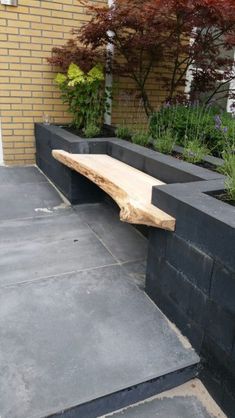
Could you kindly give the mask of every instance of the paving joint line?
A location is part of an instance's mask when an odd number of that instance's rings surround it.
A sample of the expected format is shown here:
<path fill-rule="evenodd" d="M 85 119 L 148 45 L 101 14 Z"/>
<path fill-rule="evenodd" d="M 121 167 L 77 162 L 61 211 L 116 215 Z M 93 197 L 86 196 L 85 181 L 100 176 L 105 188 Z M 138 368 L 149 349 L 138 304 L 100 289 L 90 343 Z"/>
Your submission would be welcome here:
<path fill-rule="evenodd" d="M 38 282 L 55 279 L 56 278 L 60 279 L 64 278 L 64 276 L 68 275 L 72 275 L 77 273 L 81 273 L 83 272 L 97 270 L 105 268 L 114 267 L 120 265 L 117 263 L 110 263 L 112 264 L 103 265 L 95 267 L 90 267 L 83 269 L 74 270 L 56 274 L 52 275 L 39 277 L 32 280 L 26 280 L 18 282 L 8 284 L 4 285 L 0 285 L 0 290 L 3 289 L 11 287 L 19 286 L 28 284 L 32 284 L 36 282 Z"/>

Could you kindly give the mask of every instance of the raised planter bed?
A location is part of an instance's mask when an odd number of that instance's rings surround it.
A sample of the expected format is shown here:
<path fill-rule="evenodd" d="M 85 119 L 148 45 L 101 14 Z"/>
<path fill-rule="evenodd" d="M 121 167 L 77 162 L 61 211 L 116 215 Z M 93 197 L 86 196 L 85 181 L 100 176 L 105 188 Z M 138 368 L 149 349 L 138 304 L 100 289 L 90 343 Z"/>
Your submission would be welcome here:
<path fill-rule="evenodd" d="M 224 163 L 223 159 L 209 155 L 205 155 L 207 156 L 204 156 L 201 163 L 197 164 L 198 165 L 208 169 L 210 169 L 214 171 L 217 171 L 219 167 L 221 167 Z M 181 146 L 176 145 L 175 147 L 174 145 L 174 152 L 179 155 L 182 156 L 183 156 L 184 148 Z"/>
<path fill-rule="evenodd" d="M 203 376 L 220 405 L 233 416 L 235 409 L 235 207 L 214 198 L 213 194 L 224 189 L 224 177 L 218 173 L 179 160 L 116 138 L 83 139 L 76 136 L 57 126 L 45 126 L 38 123 L 35 128 L 38 166 L 47 175 L 72 203 L 97 202 L 104 198 L 104 193 L 97 187 L 82 176 L 59 163 L 51 155 L 52 149 L 60 149 L 73 153 L 106 154 L 157 178 L 168 184 L 153 189 L 152 203 L 176 219 L 176 232 L 165 231 L 155 228 L 149 228 L 149 245 L 146 281 L 146 292 L 190 340 L 205 361 Z"/>

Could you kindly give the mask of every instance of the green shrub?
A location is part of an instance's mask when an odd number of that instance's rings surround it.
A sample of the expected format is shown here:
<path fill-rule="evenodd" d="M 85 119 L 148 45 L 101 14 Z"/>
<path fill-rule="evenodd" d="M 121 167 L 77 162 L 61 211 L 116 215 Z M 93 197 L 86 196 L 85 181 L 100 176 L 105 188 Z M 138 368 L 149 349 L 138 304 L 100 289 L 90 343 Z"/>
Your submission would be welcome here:
<path fill-rule="evenodd" d="M 130 140 L 132 137 L 132 133 L 129 127 L 122 125 L 117 127 L 115 132 L 117 137 L 121 139 Z"/>
<path fill-rule="evenodd" d="M 204 157 L 210 153 L 207 147 L 204 145 L 198 140 L 192 140 L 187 142 L 186 142 L 184 147 L 183 156 L 184 160 L 191 163 L 198 163 L 202 161 Z"/>
<path fill-rule="evenodd" d="M 148 145 L 149 141 L 149 134 L 146 132 L 137 132 L 132 135 L 132 142 L 139 145 L 146 146 Z"/>
<path fill-rule="evenodd" d="M 175 136 L 173 131 L 169 128 L 165 129 L 167 130 L 163 130 L 158 133 L 158 137 L 157 135 L 155 136 L 153 144 L 154 144 L 154 149 L 162 153 L 167 154 L 171 154 L 176 143 L 176 136 Z"/>
<path fill-rule="evenodd" d="M 60 88 L 62 101 L 68 105 L 68 110 L 73 116 L 73 120 L 72 124 L 78 129 L 83 129 L 90 125 L 102 126 L 104 113 L 108 107 L 108 92 L 104 85 L 104 72 L 102 66 L 98 65 L 94 66 L 89 72 L 85 73 L 75 64 L 71 63 L 66 74 L 58 73 L 55 79 L 55 81 Z"/>
<path fill-rule="evenodd" d="M 91 124 L 87 125 L 83 130 L 84 136 L 87 138 L 91 138 L 96 137 L 100 134 L 101 130 L 98 126 Z"/>

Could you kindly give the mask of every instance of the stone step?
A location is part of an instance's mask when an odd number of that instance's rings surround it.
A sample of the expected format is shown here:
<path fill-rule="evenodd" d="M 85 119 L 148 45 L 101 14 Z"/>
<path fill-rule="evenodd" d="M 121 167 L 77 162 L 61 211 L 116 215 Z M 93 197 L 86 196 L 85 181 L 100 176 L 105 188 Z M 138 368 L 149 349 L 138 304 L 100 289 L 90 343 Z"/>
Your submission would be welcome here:
<path fill-rule="evenodd" d="M 227 418 L 208 393 L 202 383 L 197 379 L 193 379 L 193 380 L 185 384 L 142 402 L 99 418 Z"/>

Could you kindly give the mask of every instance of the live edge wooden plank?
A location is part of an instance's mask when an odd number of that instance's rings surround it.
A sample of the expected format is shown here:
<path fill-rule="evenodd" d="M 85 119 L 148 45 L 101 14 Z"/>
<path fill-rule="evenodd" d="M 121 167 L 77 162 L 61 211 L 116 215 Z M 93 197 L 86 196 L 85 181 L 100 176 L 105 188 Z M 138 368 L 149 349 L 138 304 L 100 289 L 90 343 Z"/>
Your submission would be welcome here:
<path fill-rule="evenodd" d="M 89 154 L 71 154 L 62 150 L 53 150 L 52 154 L 55 159 L 86 177 L 97 185 L 109 195 L 110 195 L 120 208 L 120 218 L 122 221 L 134 224 L 142 224 L 172 231 L 175 229 L 175 219 L 155 206 L 151 204 L 152 186 L 160 186 L 165 183 L 140 171 L 126 164 L 107 155 Z"/>

